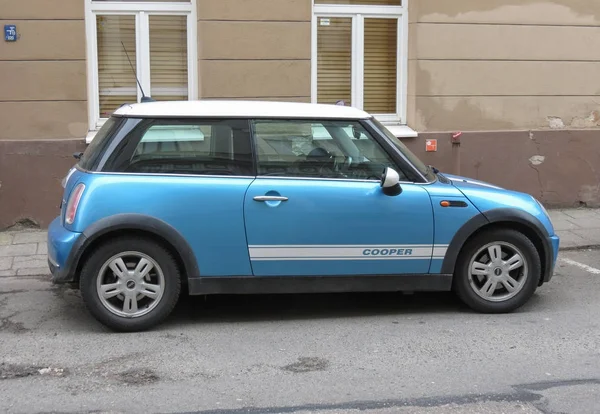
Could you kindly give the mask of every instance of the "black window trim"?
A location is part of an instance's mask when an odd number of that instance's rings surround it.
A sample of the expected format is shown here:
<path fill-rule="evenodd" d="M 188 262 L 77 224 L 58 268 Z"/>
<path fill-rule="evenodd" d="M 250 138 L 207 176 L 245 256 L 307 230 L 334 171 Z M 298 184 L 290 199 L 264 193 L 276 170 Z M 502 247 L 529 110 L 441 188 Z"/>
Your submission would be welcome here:
<path fill-rule="evenodd" d="M 100 172 L 107 157 L 112 151 L 116 141 L 120 142 L 126 134 L 123 134 L 124 130 L 123 128 L 129 118 L 119 117 L 113 117 L 115 122 L 111 131 L 108 132 L 109 135 L 105 137 L 101 147 L 94 153 L 89 155 L 92 158 L 87 158 L 85 153 L 79 160 L 76 165 L 79 170 L 89 172 Z M 94 148 L 90 146 L 87 146 L 86 150 Z"/>
<path fill-rule="evenodd" d="M 386 152 L 393 158 L 398 166 L 413 183 L 426 184 L 432 183 L 417 170 L 417 169 L 395 145 L 389 141 L 389 138 L 381 131 L 372 124 L 371 119 L 361 120 L 361 124 L 365 127 L 383 147 Z"/>
<path fill-rule="evenodd" d="M 134 118 L 124 118 L 119 129 L 116 133 L 114 138 L 110 140 L 105 150 L 104 154 L 100 157 L 96 166 L 96 171 L 101 172 L 103 171 L 107 163 L 113 158 L 116 148 L 133 132 L 139 127 L 140 121 Z"/>
<path fill-rule="evenodd" d="M 87 172 L 99 172 L 109 174 L 154 175 L 208 177 L 247 178 L 247 177 L 262 178 L 258 173 L 258 152 L 253 125 L 254 121 L 264 120 L 311 121 L 356 122 L 360 123 L 370 134 L 392 160 L 397 168 L 409 179 L 408 183 L 429 184 L 436 181 L 427 180 L 416 168 L 396 147 L 383 132 L 373 126 L 370 118 L 365 119 L 304 117 L 288 117 L 280 116 L 258 117 L 230 116 L 224 117 L 180 116 L 134 116 L 112 115 L 116 118 L 120 118 L 122 122 L 113 134 L 114 136 L 106 147 L 110 147 L 112 150 L 133 132 L 137 131 L 142 123 L 150 125 L 154 121 L 182 121 L 189 122 L 198 121 L 204 123 L 208 123 L 212 121 L 233 120 L 246 121 L 250 143 L 252 165 L 250 175 L 239 176 L 217 175 L 185 174 L 117 172 L 103 171 L 107 161 L 113 158 L 116 154 L 105 154 L 95 160 L 94 169 Z M 340 180 L 345 181 L 375 181 L 347 178 L 286 177 L 271 176 L 267 178 Z M 138 123 L 126 134 L 120 134 L 122 125 L 129 119 L 135 119 Z"/>

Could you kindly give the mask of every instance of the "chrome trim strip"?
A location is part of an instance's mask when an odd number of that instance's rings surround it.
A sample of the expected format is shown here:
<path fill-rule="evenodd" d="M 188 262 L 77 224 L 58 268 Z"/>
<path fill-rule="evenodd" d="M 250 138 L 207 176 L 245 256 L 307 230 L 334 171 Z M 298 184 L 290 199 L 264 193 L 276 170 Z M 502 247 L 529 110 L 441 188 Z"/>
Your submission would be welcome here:
<path fill-rule="evenodd" d="M 284 176 L 257 176 L 256 179 L 272 179 L 285 180 L 283 179 L 290 180 L 310 180 L 333 181 L 354 182 L 373 183 L 380 183 L 380 180 L 365 180 L 361 179 L 339 178 L 317 177 L 306 177 Z M 417 183 L 405 181 L 401 181 L 398 183 L 405 184 L 420 184 L 422 183 Z"/>
<path fill-rule="evenodd" d="M 81 169 L 78 165 L 76 168 L 81 172 L 91 174 L 136 176 L 149 177 L 161 177 L 159 176 L 170 177 L 219 178 L 252 179 L 267 179 L 290 180 L 317 180 L 326 181 L 349 182 L 376 183 L 381 183 L 377 180 L 347 179 L 320 177 L 301 177 L 279 176 L 256 176 L 252 175 L 244 176 L 220 175 L 185 174 L 173 174 L 165 173 L 161 174 L 153 173 L 134 173 L 93 171 Z M 399 181 L 399 184 L 408 184 L 424 186 L 434 184 L 436 181 L 419 183 L 410 181 Z"/>
<path fill-rule="evenodd" d="M 253 199 L 256 201 L 288 201 L 288 197 L 280 196 L 255 196 Z"/>
<path fill-rule="evenodd" d="M 178 174 L 160 173 L 162 174 L 154 173 L 113 172 L 93 171 L 85 170 L 78 168 L 81 172 L 92 174 L 107 175 L 143 176 L 156 177 L 162 176 L 171 177 L 193 177 L 197 178 L 201 177 L 212 178 L 236 178 L 255 179 L 256 177 L 252 175 L 244 176 L 222 175 L 214 175 L 192 174 Z"/>
<path fill-rule="evenodd" d="M 380 183 L 380 180 L 370 180 L 360 179 L 340 178 L 318 177 L 306 177 L 284 176 L 257 176 L 251 175 L 243 176 L 221 175 L 184 174 L 154 173 L 141 173 L 119 172 L 114 172 L 92 171 L 83 169 L 78 165 L 75 166 L 80 172 L 92 174 L 115 175 L 144 176 L 156 177 L 160 176 L 173 177 L 193 177 L 197 178 L 201 177 L 212 178 L 230 178 L 265 179 L 292 180 L 310 180 L 333 181 L 352 182 L 375 183 Z M 399 181 L 400 184 L 429 185 L 435 182 L 426 182 L 420 183 L 409 181 Z"/>
<path fill-rule="evenodd" d="M 244 176 L 220 175 L 185 174 L 174 174 L 164 173 L 160 174 L 156 173 L 140 173 L 118 172 L 113 172 L 91 171 L 82 169 L 78 164 L 76 167 L 80 172 L 92 174 L 115 175 L 146 176 L 157 177 L 157 176 L 178 177 L 192 177 L 199 178 L 197 177 L 218 178 L 233 178 L 264 179 L 293 180 L 310 180 L 333 181 L 380 183 L 380 180 L 370 180 L 337 178 L 319 177 L 301 177 L 279 176 L 256 176 L 252 175 Z M 417 183 L 406 181 L 400 181 L 401 184 L 424 184 L 422 183 Z"/>

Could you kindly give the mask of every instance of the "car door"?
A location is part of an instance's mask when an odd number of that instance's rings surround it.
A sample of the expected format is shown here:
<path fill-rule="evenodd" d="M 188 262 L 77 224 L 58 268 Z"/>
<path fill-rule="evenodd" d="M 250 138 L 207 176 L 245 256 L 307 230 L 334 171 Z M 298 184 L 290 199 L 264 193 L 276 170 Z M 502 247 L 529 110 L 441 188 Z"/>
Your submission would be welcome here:
<path fill-rule="evenodd" d="M 420 185 L 403 182 L 401 194 L 394 196 L 384 194 L 380 184 L 381 175 L 385 167 L 398 168 L 383 148 L 359 122 L 324 120 L 317 121 L 297 120 L 252 120 L 253 137 L 257 154 L 257 176 L 248 189 L 244 203 L 246 231 L 253 274 L 257 276 L 304 276 L 424 274 L 429 271 L 433 246 L 433 213 L 429 195 Z"/>

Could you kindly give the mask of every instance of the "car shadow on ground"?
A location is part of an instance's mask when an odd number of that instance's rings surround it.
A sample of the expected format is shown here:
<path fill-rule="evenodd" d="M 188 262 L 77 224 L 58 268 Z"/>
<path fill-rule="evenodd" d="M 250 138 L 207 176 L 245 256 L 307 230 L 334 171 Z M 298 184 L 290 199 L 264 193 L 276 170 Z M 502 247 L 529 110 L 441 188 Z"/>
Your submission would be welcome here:
<path fill-rule="evenodd" d="M 247 323 L 281 321 L 326 320 L 331 319 L 392 316 L 396 317 L 465 314 L 479 315 L 463 304 L 452 292 L 445 292 L 404 294 L 399 292 L 373 293 L 361 293 L 309 294 L 229 295 L 191 296 L 182 294 L 172 314 L 162 323 L 150 330 L 157 331 L 183 325 L 233 323 Z M 85 308 L 78 291 L 64 286 L 53 287 L 55 295 L 60 298 L 57 312 L 61 315 L 69 315 L 67 319 L 60 318 L 71 330 L 112 331 L 94 320 Z M 546 307 L 551 299 L 546 295 L 535 294 L 517 313 L 536 313 Z"/>
<path fill-rule="evenodd" d="M 301 320 L 390 315 L 423 314 L 457 312 L 470 312 L 453 294 L 448 292 L 432 293 L 417 293 L 408 295 L 394 292 L 395 293 L 357 293 L 246 295 L 182 296 L 167 323 L 171 324 L 192 323 L 208 323 Z"/>

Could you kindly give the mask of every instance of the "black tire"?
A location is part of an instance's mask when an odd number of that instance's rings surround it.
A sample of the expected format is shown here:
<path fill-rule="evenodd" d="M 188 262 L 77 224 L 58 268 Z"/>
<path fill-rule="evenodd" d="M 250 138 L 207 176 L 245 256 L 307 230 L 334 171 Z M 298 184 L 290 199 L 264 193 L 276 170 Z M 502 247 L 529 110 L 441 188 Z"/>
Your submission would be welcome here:
<path fill-rule="evenodd" d="M 160 324 L 171 313 L 179 298 L 181 287 L 181 277 L 176 261 L 164 247 L 149 239 L 138 237 L 123 237 L 113 239 L 98 247 L 87 259 L 83 266 L 80 277 L 80 289 L 83 300 L 90 313 L 102 324 L 113 330 L 121 332 L 134 332 L 146 330 Z M 161 268 L 164 278 L 164 288 L 162 296 L 155 307 L 147 314 L 132 318 L 116 315 L 104 306 L 98 294 L 97 282 L 101 268 L 110 258 L 120 253 L 132 250 L 146 255 L 153 259 Z"/>
<path fill-rule="evenodd" d="M 483 313 L 507 313 L 512 312 L 524 305 L 535 293 L 541 276 L 541 262 L 539 254 L 535 246 L 528 237 L 517 231 L 510 229 L 494 229 L 489 231 L 485 231 L 475 236 L 464 245 L 457 262 L 453 279 L 453 290 L 464 303 L 475 311 Z M 528 267 L 528 274 L 521 290 L 515 296 L 499 302 L 494 302 L 483 298 L 475 292 L 469 280 L 470 264 L 473 257 L 482 247 L 494 242 L 501 242 L 508 243 L 519 249 Z"/>

